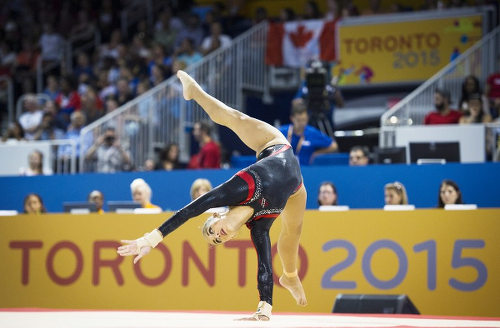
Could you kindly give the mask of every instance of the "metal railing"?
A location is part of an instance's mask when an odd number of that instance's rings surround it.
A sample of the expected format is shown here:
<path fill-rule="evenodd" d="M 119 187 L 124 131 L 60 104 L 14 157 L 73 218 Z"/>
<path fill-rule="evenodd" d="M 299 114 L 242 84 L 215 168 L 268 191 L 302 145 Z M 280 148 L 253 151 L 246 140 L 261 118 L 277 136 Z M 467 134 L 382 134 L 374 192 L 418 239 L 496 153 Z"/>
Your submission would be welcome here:
<path fill-rule="evenodd" d="M 6 100 L 8 116 L 8 123 L 12 123 L 14 119 L 14 90 L 13 85 L 12 78 L 6 75 L 2 75 L 1 77 L 0 75 L 0 82 L 5 80 L 7 89 L 6 92 Z"/>
<path fill-rule="evenodd" d="M 193 102 L 186 102 L 182 95 L 182 87 L 177 77 L 173 76 L 154 88 L 82 129 L 81 136 L 82 141 L 89 136 L 95 140 L 104 133 L 107 127 L 112 126 L 115 130 L 121 145 L 129 154 L 134 168 L 141 169 L 146 159 L 154 158 L 156 150 L 171 142 L 179 144 L 181 155 L 181 160 L 189 159 L 190 131 L 194 123 L 208 118 L 204 111 Z M 186 71 L 193 76 L 208 93 L 230 106 L 243 111 L 243 94 L 244 90 L 264 92 L 267 84 L 265 60 L 265 45 L 267 38 L 267 23 L 261 23 L 234 39 L 231 46 L 224 48 L 220 48 L 204 57 L 202 61 L 188 67 Z M 85 153 L 80 153 L 80 171 L 93 171 L 93 163 L 85 163 Z"/>
<path fill-rule="evenodd" d="M 421 85 L 406 97 L 381 116 L 381 125 L 379 143 L 381 147 L 392 147 L 395 143 L 395 129 L 399 127 L 404 126 L 423 124 L 426 114 L 433 110 L 434 106 L 433 98 L 435 90 L 439 88 L 448 90 L 452 96 L 451 102 L 454 104 L 458 103 L 458 98 L 461 94 L 461 88 L 463 81 L 466 76 L 471 74 L 476 76 L 479 80 L 484 82 L 488 76 L 500 68 L 495 66 L 495 62 L 500 54 L 500 27 L 497 27 L 462 54 Z"/>

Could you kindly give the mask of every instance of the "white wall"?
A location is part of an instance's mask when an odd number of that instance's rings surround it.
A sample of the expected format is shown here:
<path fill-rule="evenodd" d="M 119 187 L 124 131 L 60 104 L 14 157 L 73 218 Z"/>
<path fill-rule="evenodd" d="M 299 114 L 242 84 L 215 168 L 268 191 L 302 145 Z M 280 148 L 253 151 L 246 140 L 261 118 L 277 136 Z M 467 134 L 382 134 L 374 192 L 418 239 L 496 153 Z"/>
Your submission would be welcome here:
<path fill-rule="evenodd" d="M 481 124 L 459 125 L 456 124 L 452 125 L 435 125 L 421 126 L 397 127 L 395 135 L 395 147 L 407 147 L 407 162 L 410 163 L 409 148 L 409 142 L 459 142 L 461 161 L 463 163 L 474 163 L 485 162 L 485 126 Z"/>

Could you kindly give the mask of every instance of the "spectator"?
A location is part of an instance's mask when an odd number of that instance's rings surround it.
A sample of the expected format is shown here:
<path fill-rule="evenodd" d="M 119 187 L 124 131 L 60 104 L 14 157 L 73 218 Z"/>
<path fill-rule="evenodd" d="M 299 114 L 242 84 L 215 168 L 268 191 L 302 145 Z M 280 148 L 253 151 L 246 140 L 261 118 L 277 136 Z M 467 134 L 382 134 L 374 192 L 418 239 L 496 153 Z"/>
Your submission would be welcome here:
<path fill-rule="evenodd" d="M 103 116 L 103 104 L 101 100 L 98 96 L 96 92 L 92 87 L 88 87 L 85 93 L 81 97 L 81 110 L 85 115 L 87 119 L 86 121 L 88 125 Z"/>
<path fill-rule="evenodd" d="M 487 123 L 491 122 L 491 116 L 487 114 L 483 111 L 483 95 L 479 94 L 468 95 L 468 99 L 466 107 L 468 109 L 464 111 L 464 116 L 461 116 L 459 122 L 461 124 L 483 123 Z"/>
<path fill-rule="evenodd" d="M 98 190 L 94 190 L 88 194 L 88 202 L 96 205 L 96 209 L 98 214 L 104 214 L 103 206 L 104 202 L 104 197 L 102 192 Z"/>
<path fill-rule="evenodd" d="M 156 31 L 161 30 L 166 27 L 167 28 L 172 29 L 177 32 L 182 30 L 184 27 L 184 23 L 183 25 L 182 20 L 177 17 L 174 16 L 172 12 L 172 8 L 170 6 L 166 6 L 162 12 L 160 13 L 159 18 L 154 27 Z"/>
<path fill-rule="evenodd" d="M 105 103 L 105 113 L 108 114 L 112 112 L 118 108 L 119 107 L 118 104 L 117 100 L 111 97 L 107 99 Z"/>
<path fill-rule="evenodd" d="M 43 25 L 43 32 L 40 38 L 39 42 L 41 49 L 41 54 L 43 62 L 58 63 L 62 60 L 62 51 L 64 48 L 64 41 L 63 37 L 54 30 L 52 24 L 47 23 Z"/>
<path fill-rule="evenodd" d="M 25 139 L 29 140 L 33 140 L 35 133 L 39 127 L 42 121 L 43 115 L 43 111 L 39 108 L 39 104 L 37 99 L 35 95 L 28 95 L 24 100 L 23 106 L 26 110 L 19 118 L 19 122 L 23 128 L 25 135 Z"/>
<path fill-rule="evenodd" d="M 90 62 L 89 57 L 85 52 L 81 52 L 78 56 L 77 59 L 77 63 L 75 68 L 74 69 L 74 76 L 79 80 L 80 75 L 85 74 L 92 78 L 94 77 L 93 68 Z"/>
<path fill-rule="evenodd" d="M 406 190 L 403 184 L 397 181 L 386 184 L 384 188 L 384 196 L 386 205 L 408 205 L 408 198 Z"/>
<path fill-rule="evenodd" d="M 220 22 L 216 21 L 212 23 L 210 28 L 211 32 L 208 36 L 204 38 L 200 48 L 201 52 L 206 55 L 219 48 L 225 48 L 231 46 L 231 39 L 228 35 L 222 34 L 222 26 Z"/>
<path fill-rule="evenodd" d="M 155 169 L 155 163 L 153 159 L 149 158 L 147 158 L 144 162 L 143 166 L 142 167 L 142 171 L 154 171 Z"/>
<path fill-rule="evenodd" d="M 174 51 L 178 30 L 172 27 L 170 23 L 170 16 L 166 15 L 164 11 L 160 19 L 162 19 L 161 23 L 156 29 L 154 33 L 154 41 L 159 44 L 163 46 L 167 53 L 170 53 Z"/>
<path fill-rule="evenodd" d="M 128 47 L 128 51 L 129 55 L 131 55 L 133 63 L 134 62 L 143 62 L 147 60 L 147 58 L 151 56 L 151 54 L 150 50 L 145 44 L 145 40 L 140 35 L 136 34 L 133 38 L 132 42 Z M 119 56 L 118 61 L 119 62 L 123 61 L 123 54 L 120 54 L 120 58 Z"/>
<path fill-rule="evenodd" d="M 34 135 L 33 140 L 51 140 L 64 139 L 65 135 L 64 131 L 58 128 L 56 122 L 54 114 L 51 110 L 43 114 L 42 121 Z"/>
<path fill-rule="evenodd" d="M 365 146 L 353 146 L 350 151 L 349 156 L 349 165 L 352 166 L 365 166 L 369 164 L 370 158 L 370 153 L 367 147 Z"/>
<path fill-rule="evenodd" d="M 207 179 L 198 178 L 193 182 L 191 186 L 190 191 L 191 200 L 194 200 L 203 195 L 211 190 L 212 190 L 212 186 L 209 180 Z"/>
<path fill-rule="evenodd" d="M 15 121 L 15 122 L 9 124 L 8 129 L 7 129 L 2 137 L 2 142 L 6 142 L 10 140 L 14 140 L 18 141 L 25 140 L 24 137 L 25 133 L 23 128 L 19 121 Z"/>
<path fill-rule="evenodd" d="M 445 205 L 450 204 L 463 204 L 461 191 L 458 186 L 454 181 L 450 180 L 443 180 L 441 184 L 439 189 L 438 200 L 438 208 L 444 208 Z"/>
<path fill-rule="evenodd" d="M 428 113 L 425 117 L 424 124 L 428 125 L 443 124 L 454 124 L 458 123 L 461 115 L 459 111 L 450 108 L 450 94 L 447 90 L 436 89 L 434 96 L 434 103 L 436 111 Z"/>
<path fill-rule="evenodd" d="M 160 207 L 151 203 L 152 191 L 149 185 L 141 178 L 137 178 L 132 182 L 130 186 L 133 200 L 141 205 L 142 208 L 160 208 Z"/>
<path fill-rule="evenodd" d="M 22 39 L 22 50 L 18 53 L 16 57 L 15 70 L 16 75 L 21 75 L 25 76 L 29 78 L 33 76 L 36 70 L 36 64 L 38 55 L 34 48 L 34 42 L 30 39 Z"/>
<path fill-rule="evenodd" d="M 52 171 L 48 169 L 44 169 L 44 157 L 42 152 L 38 150 L 35 150 L 29 154 L 28 159 L 28 168 L 21 167 L 20 170 L 20 175 L 29 176 L 44 175 L 48 175 L 52 174 Z"/>
<path fill-rule="evenodd" d="M 253 22 L 253 25 L 256 25 L 260 23 L 268 20 L 268 13 L 266 8 L 262 6 L 260 6 L 255 9 L 255 10 Z"/>
<path fill-rule="evenodd" d="M 332 182 L 327 181 L 320 184 L 318 195 L 318 205 L 321 206 L 334 206 L 338 205 L 338 197 L 337 190 L 335 186 Z"/>
<path fill-rule="evenodd" d="M 98 138 L 97 142 L 90 147 L 87 152 L 85 158 L 87 161 L 92 160 L 96 160 L 96 171 L 100 173 L 113 173 L 121 171 L 127 168 L 131 163 L 129 155 L 121 146 L 116 135 L 115 128 L 108 126 L 103 134 Z"/>
<path fill-rule="evenodd" d="M 486 116 L 490 116 L 490 111 L 488 99 L 482 92 L 478 78 L 473 75 L 468 75 L 464 80 L 462 84 L 462 91 L 460 100 L 459 105 L 459 111 L 461 111 L 462 115 L 467 113 L 469 109 L 468 104 L 471 97 L 475 97 L 475 99 L 478 95 L 482 98 L 481 101 L 482 105 L 481 109 Z"/>
<path fill-rule="evenodd" d="M 106 100 L 114 96 L 116 92 L 116 88 L 113 84 L 109 82 L 108 76 L 109 72 L 109 71 L 104 69 L 97 72 L 98 79 L 96 83 L 98 91 L 99 98 L 103 100 Z"/>
<path fill-rule="evenodd" d="M 338 146 L 335 140 L 324 134 L 320 131 L 308 124 L 309 118 L 304 101 L 300 97 L 292 102 L 292 106 L 290 119 L 293 124 L 285 125 L 280 128 L 281 133 L 286 136 L 292 147 L 296 156 L 297 156 L 301 165 L 309 165 L 317 154 L 334 152 L 338 150 Z"/>
<path fill-rule="evenodd" d="M 168 56 L 165 54 L 165 50 L 162 45 L 155 43 L 152 48 L 152 50 L 150 56 L 151 57 L 148 64 L 148 73 L 151 80 L 153 77 L 153 68 L 156 66 L 164 67 L 169 69 L 172 65 L 172 57 Z"/>
<path fill-rule="evenodd" d="M 340 18 L 341 13 L 340 12 L 340 6 L 337 0 L 326 0 L 327 11 L 324 16 L 325 21 L 333 21 L 339 18 Z"/>
<path fill-rule="evenodd" d="M 172 143 L 163 149 L 160 155 L 160 163 L 159 168 L 163 170 L 170 171 L 172 170 L 181 168 L 181 166 L 179 162 L 179 156 L 180 152 L 179 147 L 176 143 Z"/>
<path fill-rule="evenodd" d="M 14 67 L 16 63 L 16 53 L 14 52 L 9 44 L 5 42 L 1 42 L 0 45 L 0 67 L 4 67 L 8 69 L 9 74 Z"/>
<path fill-rule="evenodd" d="M 120 77 L 117 82 L 117 90 L 116 99 L 119 107 L 123 105 L 128 102 L 134 98 L 131 91 L 129 86 L 129 82 L 126 78 L 122 77 Z"/>
<path fill-rule="evenodd" d="M 192 13 L 188 16 L 186 26 L 178 32 L 176 43 L 176 47 L 179 47 L 182 41 L 187 38 L 190 38 L 194 40 L 195 48 L 197 48 L 201 45 L 203 38 L 204 34 L 200 22 L 199 16 L 195 13 Z"/>
<path fill-rule="evenodd" d="M 78 156 L 80 153 L 80 133 L 86 122 L 86 117 L 81 111 L 77 111 L 71 114 L 71 122 L 65 135 L 65 139 L 74 140 L 76 144 L 76 154 L 73 153 L 73 146 L 69 145 L 60 146 L 58 153 L 60 159 L 66 160 L 70 159 L 73 155 Z M 88 146 L 89 140 L 84 140 L 85 143 L 83 151 L 85 152 Z M 91 136 L 91 133 L 86 135 Z"/>
<path fill-rule="evenodd" d="M 94 22 L 89 20 L 88 13 L 84 10 L 80 10 L 77 14 L 77 19 L 75 23 L 74 21 L 70 33 L 71 37 L 76 40 L 80 42 L 85 41 L 91 41 L 94 37 L 96 27 L 95 26 Z"/>
<path fill-rule="evenodd" d="M 60 92 L 58 78 L 54 75 L 49 75 L 47 78 L 47 85 L 43 93 L 49 96 L 52 101 L 55 101 Z"/>
<path fill-rule="evenodd" d="M 119 29 L 116 29 L 112 31 L 109 43 L 103 44 L 100 47 L 99 53 L 99 57 L 101 61 L 105 61 L 106 58 L 117 59 L 119 58 L 119 53 L 120 49 L 124 46 L 122 43 L 122 38 L 121 33 Z"/>
<path fill-rule="evenodd" d="M 192 155 L 187 168 L 193 169 L 208 168 L 220 168 L 221 154 L 219 145 L 215 142 L 213 140 L 211 136 L 211 129 L 207 122 L 198 122 L 194 124 L 193 135 L 196 140 L 199 144 L 200 149 L 199 153 Z"/>
<path fill-rule="evenodd" d="M 176 54 L 177 52 L 177 60 L 179 60 L 185 62 L 186 66 L 189 66 L 203 59 L 202 54 L 195 50 L 194 40 L 189 38 L 187 38 L 182 41 L 181 46 L 177 49 Z"/>
<path fill-rule="evenodd" d="M 157 86 L 167 78 L 167 72 L 165 66 L 155 65 L 152 67 L 151 74 L 151 82 L 153 86 Z"/>
<path fill-rule="evenodd" d="M 304 9 L 304 13 L 303 18 L 307 20 L 308 19 L 318 19 L 322 16 L 318 6 L 316 2 L 312 0 L 310 0 L 305 3 Z"/>
<path fill-rule="evenodd" d="M 295 11 L 291 8 L 289 7 L 287 7 L 280 10 L 279 20 L 284 23 L 286 22 L 293 21 L 296 19 L 296 15 Z"/>
<path fill-rule="evenodd" d="M 61 91 L 57 96 L 55 101 L 59 108 L 59 111 L 57 115 L 59 121 L 66 127 L 67 127 L 70 122 L 70 117 L 72 113 L 76 110 L 80 110 L 81 106 L 81 99 L 76 89 L 75 81 L 73 76 L 69 75 L 65 75 L 61 77 Z"/>
<path fill-rule="evenodd" d="M 34 193 L 30 193 L 25 197 L 24 202 L 24 213 L 29 214 L 37 214 L 46 213 L 47 211 L 43 203 L 42 199 L 39 195 Z"/>

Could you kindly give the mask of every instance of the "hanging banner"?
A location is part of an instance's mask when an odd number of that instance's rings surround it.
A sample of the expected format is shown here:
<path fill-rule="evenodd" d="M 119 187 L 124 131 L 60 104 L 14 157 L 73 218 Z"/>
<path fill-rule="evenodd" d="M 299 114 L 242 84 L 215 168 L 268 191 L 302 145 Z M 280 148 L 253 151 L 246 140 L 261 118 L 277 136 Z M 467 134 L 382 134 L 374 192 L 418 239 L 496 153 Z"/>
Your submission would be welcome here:
<path fill-rule="evenodd" d="M 482 14 L 460 17 L 425 19 L 408 21 L 382 22 L 353 25 L 337 24 L 337 54 L 338 63 L 332 68 L 332 73 L 337 79 L 339 85 L 363 85 L 408 82 L 418 82 L 426 80 L 478 41 L 483 36 L 482 19 Z"/>
<path fill-rule="evenodd" d="M 201 236 L 200 228 L 208 214 L 191 220 L 170 235 L 135 266 L 132 257 L 120 257 L 116 252 L 120 239 L 133 239 L 161 224 L 168 214 L 148 215 L 107 214 L 96 215 L 47 214 L 39 216 L 0 217 L 0 308 L 23 307 L 79 309 L 205 310 L 254 311 L 259 301 L 256 282 L 257 260 L 247 228 L 243 228 L 237 238 L 217 247 L 209 246 Z M 461 316 L 500 316 L 500 210 L 447 211 L 434 209 L 397 212 L 378 210 L 352 210 L 343 212 L 306 211 L 299 251 L 299 270 L 309 303 L 307 307 L 298 307 L 288 291 L 280 287 L 275 276 L 273 311 L 278 312 L 331 312 L 337 294 L 407 294 L 422 314 Z M 271 230 L 273 264 L 276 275 L 282 272 L 276 245 L 281 227 L 278 217 Z"/>

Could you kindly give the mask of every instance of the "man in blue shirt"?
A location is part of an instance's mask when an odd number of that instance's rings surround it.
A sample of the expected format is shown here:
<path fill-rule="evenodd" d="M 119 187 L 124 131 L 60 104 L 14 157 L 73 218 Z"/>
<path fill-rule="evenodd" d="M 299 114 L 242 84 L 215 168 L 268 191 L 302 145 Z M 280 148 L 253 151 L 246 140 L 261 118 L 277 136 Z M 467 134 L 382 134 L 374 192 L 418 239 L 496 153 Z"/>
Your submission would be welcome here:
<path fill-rule="evenodd" d="M 334 152 L 338 150 L 338 146 L 335 140 L 331 138 L 312 126 L 308 125 L 309 116 L 303 99 L 298 98 L 292 102 L 292 106 L 290 119 L 292 123 L 281 127 L 280 130 L 288 140 L 292 146 L 294 153 L 298 158 L 301 165 L 309 165 L 317 154 Z"/>

